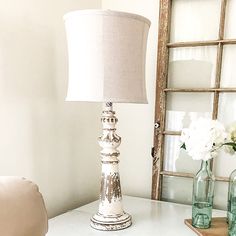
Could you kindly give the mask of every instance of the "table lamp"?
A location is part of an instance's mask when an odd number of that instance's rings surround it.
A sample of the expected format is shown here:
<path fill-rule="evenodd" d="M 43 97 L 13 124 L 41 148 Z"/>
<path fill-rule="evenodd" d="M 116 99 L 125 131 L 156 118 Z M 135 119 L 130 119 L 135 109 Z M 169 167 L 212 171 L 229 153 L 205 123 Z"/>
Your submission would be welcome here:
<path fill-rule="evenodd" d="M 101 154 L 102 172 L 101 179 L 100 200 L 98 212 L 91 219 L 91 226 L 96 229 L 106 231 L 123 229 L 128 227 L 132 224 L 130 215 L 123 210 L 121 189 L 118 165 L 119 162 L 118 157 L 120 153 L 117 149 L 122 139 L 117 135 L 115 126 L 118 121 L 112 107 L 112 103 L 147 103 L 145 83 L 145 64 L 147 37 L 150 25 L 150 21 L 143 17 L 135 14 L 106 10 L 81 10 L 68 13 L 64 16 L 68 46 L 69 74 L 67 101 L 81 101 L 100 102 L 104 103 L 104 108 L 102 114 L 101 120 L 103 127 L 103 132 L 98 141 L 101 148 L 100 156 Z M 132 122 L 133 117 L 127 115 L 127 122 Z"/>

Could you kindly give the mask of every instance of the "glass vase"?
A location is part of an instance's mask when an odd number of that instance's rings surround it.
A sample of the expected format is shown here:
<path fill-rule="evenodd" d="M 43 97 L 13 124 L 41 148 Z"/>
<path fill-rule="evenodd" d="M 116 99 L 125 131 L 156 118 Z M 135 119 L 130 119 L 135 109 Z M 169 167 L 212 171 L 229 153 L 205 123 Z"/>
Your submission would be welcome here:
<path fill-rule="evenodd" d="M 236 236 L 236 170 L 234 170 L 231 174 L 229 178 L 228 196 L 227 214 L 227 219 L 229 226 L 229 236 Z"/>
<path fill-rule="evenodd" d="M 211 227 L 212 211 L 214 192 L 214 187 L 215 179 L 210 168 L 210 161 L 202 161 L 201 166 L 201 168 L 194 178 L 193 185 L 193 193 L 192 214 L 192 225 L 197 228 L 201 228 L 205 229 Z"/>

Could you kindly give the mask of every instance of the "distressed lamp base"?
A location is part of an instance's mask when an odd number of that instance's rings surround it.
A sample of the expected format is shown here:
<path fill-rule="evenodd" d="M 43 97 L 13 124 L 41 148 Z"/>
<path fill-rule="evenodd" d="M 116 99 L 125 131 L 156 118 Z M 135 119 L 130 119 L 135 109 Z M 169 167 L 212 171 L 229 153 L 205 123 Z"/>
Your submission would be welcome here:
<path fill-rule="evenodd" d="M 112 108 L 112 103 L 106 103 L 103 110 L 101 119 L 103 127 L 103 131 L 102 135 L 98 140 L 99 144 L 102 149 L 100 153 L 101 157 L 102 169 L 101 182 L 100 197 L 99 208 L 98 213 L 94 215 L 91 219 L 91 227 L 98 230 L 108 231 L 112 231 L 124 229 L 128 227 L 132 224 L 131 216 L 123 211 L 122 201 L 122 197 L 118 164 L 119 162 L 118 157 L 120 153 L 117 149 L 121 142 L 121 138 L 116 134 L 116 130 L 115 126 L 118 120 L 115 115 L 115 113 Z"/>
<path fill-rule="evenodd" d="M 127 228 L 132 225 L 131 217 L 130 215 L 124 212 L 124 214 L 120 216 L 116 217 L 105 217 L 101 215 L 98 213 L 94 215 L 91 219 L 91 227 L 98 230 L 107 231 L 112 231 L 121 230 Z"/>

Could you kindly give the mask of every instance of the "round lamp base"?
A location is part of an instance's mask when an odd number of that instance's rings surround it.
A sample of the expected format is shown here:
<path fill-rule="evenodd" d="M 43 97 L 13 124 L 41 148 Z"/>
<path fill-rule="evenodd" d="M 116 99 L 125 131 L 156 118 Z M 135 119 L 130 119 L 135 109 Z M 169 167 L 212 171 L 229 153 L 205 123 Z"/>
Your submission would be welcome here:
<path fill-rule="evenodd" d="M 97 230 L 108 231 L 112 231 L 121 230 L 129 227 L 132 223 L 131 216 L 128 214 L 124 212 L 125 213 L 121 215 L 116 217 L 106 216 L 104 216 L 98 213 L 94 215 L 91 219 L 91 227 Z"/>

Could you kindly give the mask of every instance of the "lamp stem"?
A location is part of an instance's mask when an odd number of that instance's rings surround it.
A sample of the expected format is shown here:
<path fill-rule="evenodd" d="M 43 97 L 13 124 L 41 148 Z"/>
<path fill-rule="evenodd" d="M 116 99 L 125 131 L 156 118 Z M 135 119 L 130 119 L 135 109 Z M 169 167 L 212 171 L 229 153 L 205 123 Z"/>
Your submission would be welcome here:
<path fill-rule="evenodd" d="M 101 154 L 102 172 L 101 180 L 100 199 L 99 208 L 98 213 L 94 215 L 91 219 L 91 226 L 96 229 L 101 230 L 109 231 L 114 230 L 118 230 L 123 229 L 128 227 L 132 224 L 130 215 L 124 212 L 122 204 L 122 197 L 118 164 L 119 162 L 118 157 L 121 153 L 116 149 L 120 146 L 121 138 L 115 133 L 116 129 L 115 126 L 118 120 L 115 115 L 111 102 L 104 103 L 104 109 L 102 115 L 101 121 L 103 126 L 103 133 L 101 137 L 99 137 L 98 142 L 102 149 L 100 153 Z"/>
<path fill-rule="evenodd" d="M 105 105 L 104 106 L 105 110 L 111 110 L 112 112 L 113 108 L 113 103 L 111 102 L 107 102 L 103 104 Z"/>

